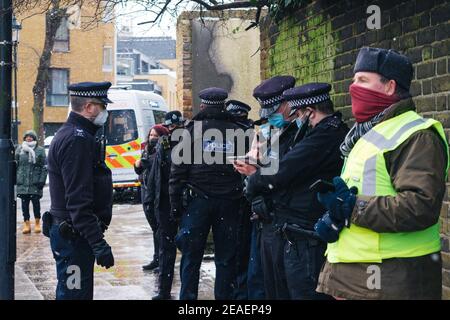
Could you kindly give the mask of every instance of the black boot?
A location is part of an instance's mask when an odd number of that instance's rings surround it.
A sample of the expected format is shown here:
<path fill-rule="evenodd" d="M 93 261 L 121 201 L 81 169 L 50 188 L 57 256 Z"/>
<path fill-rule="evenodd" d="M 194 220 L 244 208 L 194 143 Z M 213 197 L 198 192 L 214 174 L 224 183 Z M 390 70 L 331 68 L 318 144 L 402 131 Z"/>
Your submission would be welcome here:
<path fill-rule="evenodd" d="M 161 292 L 159 293 L 155 296 L 152 297 L 152 300 L 171 300 L 172 298 L 170 294 L 171 293 L 167 293 Z"/>
<path fill-rule="evenodd" d="M 159 263 L 157 260 L 154 260 L 152 261 L 148 264 L 143 266 L 142 268 L 147 271 L 156 269 L 157 267 L 158 269 Z"/>

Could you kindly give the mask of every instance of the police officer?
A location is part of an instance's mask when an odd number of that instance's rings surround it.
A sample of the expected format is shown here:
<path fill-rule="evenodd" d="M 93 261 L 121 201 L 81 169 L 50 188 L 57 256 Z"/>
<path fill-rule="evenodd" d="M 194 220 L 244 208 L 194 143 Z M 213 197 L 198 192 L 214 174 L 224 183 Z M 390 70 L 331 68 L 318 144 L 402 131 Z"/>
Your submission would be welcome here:
<path fill-rule="evenodd" d="M 251 213 L 251 208 L 250 204 L 246 198 L 242 195 L 239 213 L 238 236 L 236 248 L 236 284 L 233 296 L 235 300 L 248 300 L 250 295 L 249 290 L 250 289 L 247 284 L 248 280 L 248 268 L 249 268 L 252 226 L 250 219 Z M 253 121 L 248 118 L 248 114 L 251 109 L 251 107 L 243 102 L 236 100 L 228 100 L 226 103 L 226 110 L 233 115 L 237 124 L 241 126 L 243 130 L 254 129 Z M 250 146 L 250 141 L 248 141 L 245 150 L 247 153 Z M 260 281 L 262 284 L 262 273 Z"/>
<path fill-rule="evenodd" d="M 261 291 L 261 284 L 256 280 L 263 273 L 265 298 L 270 299 L 287 299 L 288 295 L 285 280 L 284 270 L 280 264 L 275 263 L 274 258 L 281 250 L 283 243 L 275 234 L 275 228 L 269 211 L 273 205 L 274 195 L 267 192 L 260 192 L 248 197 L 252 202 L 252 208 L 254 224 L 252 238 L 251 262 L 249 268 L 249 292 L 254 293 L 253 297 L 264 298 Z M 254 89 L 253 95 L 261 105 L 260 114 L 261 119 L 256 122 L 260 124 L 260 131 L 267 144 L 266 153 L 263 157 L 274 162 L 279 162 L 289 150 L 294 143 L 294 139 L 298 130 L 296 124 L 292 120 L 296 117 L 292 113 L 288 104 L 283 96 L 284 91 L 295 86 L 295 78 L 291 76 L 276 76 L 263 82 Z M 237 160 L 235 167 L 241 174 L 250 175 L 257 169 L 253 166 Z M 258 248 L 260 248 L 260 258 L 258 254 Z"/>
<path fill-rule="evenodd" d="M 178 228 L 178 222 L 170 216 L 169 182 L 171 165 L 171 154 L 173 147 L 178 143 L 170 138 L 173 131 L 183 126 L 182 114 L 178 111 L 171 111 L 166 114 L 165 119 L 164 126 L 168 128 L 170 134 L 160 137 L 156 149 L 156 153 L 152 168 L 148 178 L 148 195 L 144 200 L 144 204 L 152 214 L 156 216 L 158 224 L 159 248 L 159 271 L 158 294 L 151 299 L 156 300 L 166 300 L 171 299 L 171 291 L 174 273 L 174 267 L 176 256 L 176 249 L 175 238 Z"/>
<path fill-rule="evenodd" d="M 108 117 L 106 109 L 107 104 L 112 102 L 106 97 L 111 82 L 84 82 L 70 85 L 69 90 L 71 98 L 71 111 L 67 121 L 58 131 L 50 146 L 48 158 L 48 165 L 51 205 L 50 214 L 46 214 L 43 218 L 45 235 L 50 236 L 51 247 L 56 263 L 58 283 L 56 290 L 56 299 L 93 299 L 93 276 L 94 262 L 103 267 L 108 268 L 114 266 L 114 258 L 110 247 L 104 238 L 104 233 L 111 220 L 112 212 L 112 185 L 111 172 L 104 162 L 104 150 L 99 140 L 95 138 L 97 132 L 105 123 Z M 80 284 L 72 286 L 68 278 L 75 273 L 80 277 Z M 68 269 L 75 265 L 77 269 Z"/>
<path fill-rule="evenodd" d="M 235 156 L 236 143 L 235 139 L 227 139 L 226 131 L 241 129 L 238 125 L 233 123 L 234 117 L 223 108 L 228 95 L 226 91 L 220 88 L 208 88 L 201 91 L 199 95 L 201 100 L 200 111 L 187 126 L 183 140 L 175 147 L 173 155 L 182 152 L 184 158 L 187 152 L 191 154 L 188 160 L 176 163 L 173 156 L 170 183 L 170 192 L 171 212 L 176 218 L 181 216 L 180 229 L 175 241 L 182 253 L 181 266 L 181 283 L 180 300 L 197 299 L 200 267 L 209 230 L 212 226 L 215 252 L 216 275 L 214 292 L 216 299 L 231 299 L 235 277 L 235 250 L 240 200 L 242 193 L 242 184 L 241 177 L 227 161 L 226 157 Z M 189 196 L 189 200 L 185 202 L 187 206 L 186 211 L 181 215 L 184 210 L 182 204 L 183 192 Z"/>
<path fill-rule="evenodd" d="M 268 192 L 275 195 L 273 206 L 274 213 L 275 237 L 285 245 L 278 247 L 279 252 L 273 257 L 274 263 L 283 268 L 286 277 L 284 285 L 288 290 L 288 299 L 329 299 L 330 297 L 315 291 L 320 270 L 324 262 L 324 255 L 326 244 L 317 237 L 314 232 L 314 224 L 325 210 L 318 201 L 315 192 L 308 188 L 319 179 L 330 180 L 341 169 L 343 162 L 340 156 L 339 148 L 348 130 L 347 126 L 342 122 L 340 113 L 335 113 L 329 94 L 332 85 L 324 83 L 311 83 L 287 90 L 282 94 L 298 117 L 296 121 L 299 130 L 306 133 L 281 160 L 278 172 L 273 175 L 262 175 L 257 171 L 249 177 L 247 191 L 250 195 L 262 192 Z"/>
<path fill-rule="evenodd" d="M 233 115 L 237 124 L 241 125 L 243 129 L 247 129 L 254 128 L 253 120 L 252 120 L 248 118 L 251 107 L 247 104 L 241 101 L 235 100 L 228 100 L 225 105 L 226 105 L 226 110 Z"/>

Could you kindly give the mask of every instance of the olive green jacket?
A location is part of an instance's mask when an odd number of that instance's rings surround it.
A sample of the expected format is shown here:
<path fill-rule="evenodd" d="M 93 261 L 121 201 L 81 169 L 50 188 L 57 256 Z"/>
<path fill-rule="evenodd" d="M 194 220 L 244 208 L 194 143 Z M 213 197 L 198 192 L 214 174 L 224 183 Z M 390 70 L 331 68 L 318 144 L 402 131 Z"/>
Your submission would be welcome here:
<path fill-rule="evenodd" d="M 45 184 L 47 176 L 46 161 L 46 157 L 44 148 L 40 146 L 36 146 L 34 150 L 36 155 L 36 163 L 30 163 L 28 153 L 21 153 L 22 148 L 20 144 L 15 151 L 15 159 L 17 162 L 17 174 L 16 178 L 17 190 L 17 195 L 37 195 L 42 197 L 43 191 L 43 187 Z"/>
<path fill-rule="evenodd" d="M 352 223 L 365 228 L 381 233 L 418 231 L 430 227 L 438 222 L 443 199 L 446 189 L 445 172 L 448 160 L 442 140 L 434 129 L 427 129 L 415 133 L 396 149 L 385 154 L 386 165 L 394 187 L 398 194 L 394 196 L 358 196 L 352 216 Z M 325 263 L 319 279 L 318 291 L 342 298 L 351 299 L 440 299 L 442 287 L 441 259 L 440 252 L 420 257 L 384 259 L 381 264 L 345 263 Z M 382 121 L 389 119 L 410 110 L 416 110 L 412 99 L 404 99 L 391 106 Z M 374 275 L 379 272 L 380 278 Z"/>

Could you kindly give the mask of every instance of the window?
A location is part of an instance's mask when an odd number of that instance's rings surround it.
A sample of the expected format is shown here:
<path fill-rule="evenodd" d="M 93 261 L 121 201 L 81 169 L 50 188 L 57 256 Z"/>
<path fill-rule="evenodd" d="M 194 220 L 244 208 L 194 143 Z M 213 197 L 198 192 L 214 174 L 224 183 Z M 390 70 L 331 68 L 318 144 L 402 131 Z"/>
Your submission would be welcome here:
<path fill-rule="evenodd" d="M 155 123 L 158 124 L 164 123 L 165 119 L 166 112 L 160 111 L 153 111 L 155 120 Z"/>
<path fill-rule="evenodd" d="M 68 52 L 69 50 L 69 33 L 67 17 L 63 17 L 65 18 L 62 18 L 61 23 L 56 32 L 54 46 L 53 45 L 53 50 L 59 52 Z"/>
<path fill-rule="evenodd" d="M 50 137 L 55 135 L 55 134 L 63 124 L 64 123 L 44 123 L 44 134 L 46 138 Z"/>
<path fill-rule="evenodd" d="M 113 69 L 113 52 L 112 47 L 103 47 L 103 68 L 102 68 L 104 72 L 111 72 Z"/>
<path fill-rule="evenodd" d="M 109 112 L 108 124 L 107 122 L 106 133 L 107 145 L 118 145 L 138 139 L 138 131 L 135 114 L 133 110 L 113 110 Z"/>
<path fill-rule="evenodd" d="M 69 104 L 68 88 L 69 76 L 69 69 L 49 69 L 49 82 L 47 90 L 47 106 L 68 106 Z"/>
<path fill-rule="evenodd" d="M 149 72 L 149 64 L 143 61 L 141 61 L 141 74 L 148 74 Z"/>
<path fill-rule="evenodd" d="M 133 59 L 127 58 L 119 58 L 117 61 L 117 74 L 120 75 L 126 76 L 130 76 L 134 75 L 134 64 Z"/>

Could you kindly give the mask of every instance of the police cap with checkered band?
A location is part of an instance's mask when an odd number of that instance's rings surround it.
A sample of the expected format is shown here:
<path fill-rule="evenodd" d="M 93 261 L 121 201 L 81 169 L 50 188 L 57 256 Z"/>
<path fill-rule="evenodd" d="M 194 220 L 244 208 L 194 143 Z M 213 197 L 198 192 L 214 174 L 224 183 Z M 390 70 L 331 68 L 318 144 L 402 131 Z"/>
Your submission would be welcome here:
<path fill-rule="evenodd" d="M 253 90 L 253 96 L 257 99 L 261 106 L 260 113 L 260 118 L 267 118 L 272 114 L 277 111 L 281 104 L 284 100 L 283 93 L 286 90 L 294 87 L 295 83 L 295 78 L 291 76 L 275 76 L 264 81 Z"/>
<path fill-rule="evenodd" d="M 226 105 L 226 110 L 231 113 L 234 114 L 248 114 L 251 109 L 251 107 L 243 102 L 236 100 L 228 100 L 225 105 Z"/>
<path fill-rule="evenodd" d="M 201 103 L 207 107 L 224 107 L 225 101 L 228 97 L 228 95 L 227 91 L 221 88 L 214 87 L 210 87 L 210 88 L 203 89 L 203 90 L 199 92 L 199 98 L 201 99 Z"/>
<path fill-rule="evenodd" d="M 107 96 L 108 89 L 112 86 L 111 82 L 82 82 L 78 83 L 70 84 L 68 88 L 70 96 L 74 96 L 87 98 L 91 98 L 99 100 L 105 104 L 113 103 Z"/>
<path fill-rule="evenodd" d="M 310 83 L 284 91 L 283 96 L 290 106 L 293 111 L 300 108 L 304 108 L 309 106 L 313 106 L 319 103 L 324 102 L 330 99 L 329 91 L 331 90 L 331 85 L 327 83 Z"/>

